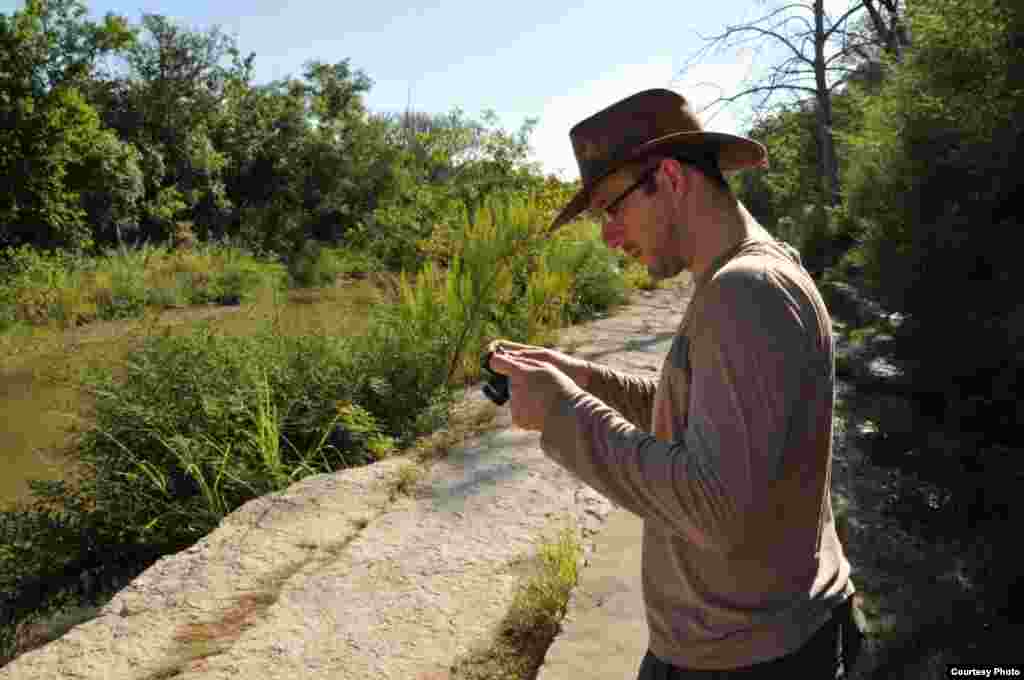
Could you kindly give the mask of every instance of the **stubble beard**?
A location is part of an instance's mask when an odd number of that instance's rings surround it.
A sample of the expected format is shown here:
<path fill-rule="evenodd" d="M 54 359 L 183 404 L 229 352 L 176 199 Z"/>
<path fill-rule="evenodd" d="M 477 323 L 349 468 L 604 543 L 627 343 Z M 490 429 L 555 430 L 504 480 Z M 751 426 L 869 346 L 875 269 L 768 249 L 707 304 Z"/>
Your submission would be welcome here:
<path fill-rule="evenodd" d="M 648 273 L 652 280 L 659 281 L 674 277 L 685 269 L 689 269 L 690 263 L 675 250 L 675 238 L 669 240 L 662 252 L 653 252 L 647 267 Z M 683 233 L 683 226 L 678 224 L 671 227 L 670 232 L 677 237 Z"/>
<path fill-rule="evenodd" d="M 652 280 L 659 281 L 674 277 L 687 268 L 686 263 L 681 257 L 657 254 L 651 258 L 651 262 L 647 266 L 648 273 Z"/>

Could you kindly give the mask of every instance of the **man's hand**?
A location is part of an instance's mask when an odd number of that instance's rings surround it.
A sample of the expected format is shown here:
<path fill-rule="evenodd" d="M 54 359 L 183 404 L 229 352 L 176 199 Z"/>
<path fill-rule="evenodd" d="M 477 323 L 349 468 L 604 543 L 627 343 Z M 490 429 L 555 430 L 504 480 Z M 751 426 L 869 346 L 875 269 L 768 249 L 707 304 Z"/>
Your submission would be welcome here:
<path fill-rule="evenodd" d="M 489 344 L 488 351 L 496 351 L 500 345 L 501 350 L 512 356 L 536 360 L 553 366 L 563 373 L 584 390 L 588 389 L 592 372 L 591 365 L 587 361 L 547 348 L 517 343 L 505 340 L 496 340 Z"/>
<path fill-rule="evenodd" d="M 567 375 L 549 363 L 508 353 L 494 353 L 489 364 L 494 371 L 507 376 L 510 382 L 510 407 L 513 423 L 524 430 L 543 431 L 546 416 L 559 405 L 561 401 L 570 397 L 580 389 Z"/>

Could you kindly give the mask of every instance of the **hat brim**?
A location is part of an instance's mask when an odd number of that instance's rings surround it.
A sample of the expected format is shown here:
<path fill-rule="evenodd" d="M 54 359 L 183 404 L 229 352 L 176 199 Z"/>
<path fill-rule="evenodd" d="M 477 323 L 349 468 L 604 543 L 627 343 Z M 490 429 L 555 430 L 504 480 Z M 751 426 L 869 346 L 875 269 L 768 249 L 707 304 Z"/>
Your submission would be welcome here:
<path fill-rule="evenodd" d="M 587 208 L 592 193 L 601 181 L 628 163 L 656 153 L 674 149 L 683 150 L 698 147 L 717 151 L 720 169 L 722 173 L 767 166 L 767 151 L 763 145 L 753 140 L 725 133 L 707 132 L 678 132 L 652 140 L 632 150 L 627 154 L 616 160 L 609 170 L 579 191 L 560 212 L 549 228 L 550 233 L 574 219 Z"/>

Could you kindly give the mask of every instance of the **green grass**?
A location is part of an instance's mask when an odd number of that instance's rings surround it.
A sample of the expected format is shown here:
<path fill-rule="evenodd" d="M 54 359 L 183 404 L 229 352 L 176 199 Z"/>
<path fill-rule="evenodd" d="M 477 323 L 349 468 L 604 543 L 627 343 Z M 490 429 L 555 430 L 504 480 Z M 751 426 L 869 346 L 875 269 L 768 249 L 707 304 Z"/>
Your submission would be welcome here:
<path fill-rule="evenodd" d="M 475 648 L 454 663 L 449 677 L 453 680 L 530 680 L 535 677 L 547 651 L 560 630 L 560 623 L 566 614 L 570 593 L 577 583 L 582 550 L 575 529 L 565 528 L 553 538 L 541 537 L 536 553 L 529 561 L 531 575 L 520 582 L 509 610 L 498 626 L 493 637 L 487 645 Z"/>
<path fill-rule="evenodd" d="M 78 256 L 60 252 L 46 254 L 27 247 L 5 250 L 0 259 L 0 332 L 9 332 L 19 326 L 55 325 L 63 329 L 96 321 L 139 317 L 150 307 L 163 308 L 202 304 L 238 304 L 252 299 L 262 287 L 281 288 L 287 279 L 287 273 L 281 265 L 260 261 L 242 249 L 218 245 L 203 245 L 187 250 L 173 250 L 165 247 L 147 245 L 140 248 L 111 251 L 96 257 Z"/>
<path fill-rule="evenodd" d="M 311 242 L 288 261 L 288 269 L 293 286 L 310 288 L 333 285 L 340 277 L 355 273 L 367 273 L 381 270 L 381 264 L 372 255 L 340 248 L 334 248 L 323 246 Z"/>

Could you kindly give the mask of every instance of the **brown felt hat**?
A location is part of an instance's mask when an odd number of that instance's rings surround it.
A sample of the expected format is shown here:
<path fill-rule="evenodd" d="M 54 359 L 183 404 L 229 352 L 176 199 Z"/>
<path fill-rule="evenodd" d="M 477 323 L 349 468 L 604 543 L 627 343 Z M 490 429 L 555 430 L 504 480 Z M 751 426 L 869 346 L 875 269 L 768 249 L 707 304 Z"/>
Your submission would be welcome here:
<path fill-rule="evenodd" d="M 588 207 L 592 193 L 601 180 L 630 163 L 656 153 L 700 157 L 711 154 L 717 157 L 719 168 L 724 172 L 768 165 L 765 146 L 753 140 L 725 133 L 705 132 L 685 98 L 674 92 L 664 89 L 652 89 L 640 92 L 616 103 L 580 122 L 571 129 L 570 138 L 580 171 L 582 188 L 561 211 L 550 227 L 551 232 L 572 220 Z"/>

